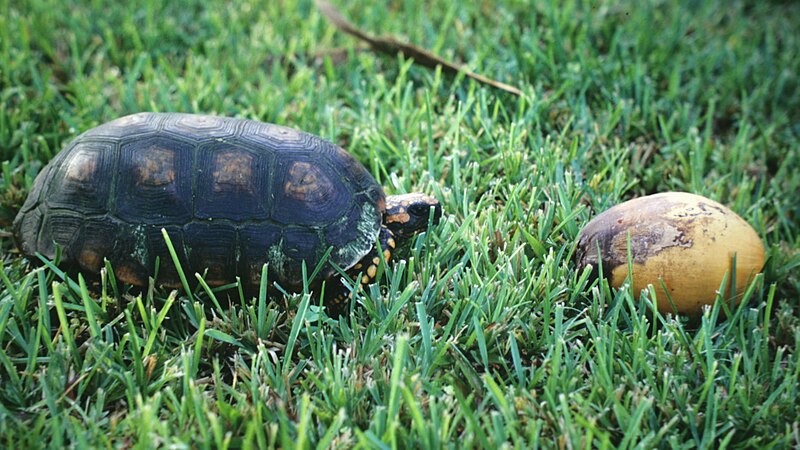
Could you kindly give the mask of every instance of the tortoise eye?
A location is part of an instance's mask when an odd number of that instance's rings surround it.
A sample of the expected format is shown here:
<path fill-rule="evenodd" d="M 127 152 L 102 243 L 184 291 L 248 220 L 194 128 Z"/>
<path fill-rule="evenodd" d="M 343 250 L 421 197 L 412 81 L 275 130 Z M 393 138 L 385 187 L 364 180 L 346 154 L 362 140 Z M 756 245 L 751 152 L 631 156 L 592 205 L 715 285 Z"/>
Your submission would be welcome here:
<path fill-rule="evenodd" d="M 423 204 L 414 204 L 410 206 L 409 205 L 408 210 L 409 214 L 416 216 L 423 216 L 427 217 L 430 211 L 431 205 Z"/>

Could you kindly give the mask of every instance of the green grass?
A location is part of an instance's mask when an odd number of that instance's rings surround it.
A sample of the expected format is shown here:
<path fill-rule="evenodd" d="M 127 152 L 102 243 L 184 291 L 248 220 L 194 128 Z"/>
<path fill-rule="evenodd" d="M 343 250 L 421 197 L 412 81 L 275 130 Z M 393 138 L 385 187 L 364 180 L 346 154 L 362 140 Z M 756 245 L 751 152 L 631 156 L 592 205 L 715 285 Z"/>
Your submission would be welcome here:
<path fill-rule="evenodd" d="M 193 292 L 150 289 L 143 293 L 119 284 L 107 270 L 101 295 L 52 268 L 31 269 L 1 233 L 0 328 L 0 448 L 78 447 L 334 447 L 783 448 L 800 447 L 800 287 L 800 4 L 780 1 L 519 1 L 454 3 L 449 1 L 337 2 L 352 22 L 374 33 L 396 35 L 526 92 L 518 98 L 398 59 L 355 50 L 360 44 L 331 28 L 310 1 L 223 1 L 139 2 L 0 0 L 0 230 L 7 231 L 37 172 L 69 139 L 97 124 L 137 110 L 195 111 L 263 120 L 300 128 L 339 143 L 363 162 L 389 193 L 424 191 L 440 198 L 447 214 L 440 224 L 411 242 L 402 258 L 384 269 L 381 282 L 358 294 L 352 313 L 336 321 L 320 310 L 314 297 L 303 294 L 220 303 L 202 286 Z M 728 320 L 717 306 L 697 321 L 654 315 L 650 297 L 592 280 L 571 261 L 579 231 L 595 214 L 631 197 L 667 190 L 688 190 L 727 204 L 754 226 L 769 250 L 764 273 Z M 323 56 L 338 47 L 348 49 L 345 61 Z"/>

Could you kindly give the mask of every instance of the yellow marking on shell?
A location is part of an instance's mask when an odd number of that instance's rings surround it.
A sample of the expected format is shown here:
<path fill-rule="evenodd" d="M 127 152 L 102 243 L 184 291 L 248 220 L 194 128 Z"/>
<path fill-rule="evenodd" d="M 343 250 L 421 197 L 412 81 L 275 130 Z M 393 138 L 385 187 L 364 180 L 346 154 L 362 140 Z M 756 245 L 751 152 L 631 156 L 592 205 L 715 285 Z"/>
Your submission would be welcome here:
<path fill-rule="evenodd" d="M 369 277 L 369 279 L 374 279 L 377 273 L 377 266 L 375 265 L 370 265 L 367 270 L 367 274 Z"/>
<path fill-rule="evenodd" d="M 389 247 L 393 249 L 396 247 L 396 243 L 394 239 L 393 238 L 389 238 L 388 240 L 387 238 L 387 243 Z"/>
<path fill-rule="evenodd" d="M 388 262 L 391 256 L 391 254 L 390 250 L 387 249 L 383 251 L 383 255 L 385 262 Z"/>
<path fill-rule="evenodd" d="M 204 276 L 203 278 L 207 285 L 211 287 L 217 287 L 222 286 L 231 282 L 231 280 L 220 275 L 216 279 L 209 276 Z"/>
<path fill-rule="evenodd" d="M 94 248 L 87 248 L 87 246 L 84 246 L 79 255 L 78 259 L 83 267 L 91 271 L 95 272 L 100 270 L 104 265 L 103 255 Z"/>
<path fill-rule="evenodd" d="M 122 281 L 125 283 L 138 286 L 145 286 L 147 280 L 139 276 L 139 269 L 128 263 L 114 265 L 114 274 L 117 279 Z"/>
<path fill-rule="evenodd" d="M 284 187 L 285 194 L 290 197 L 297 200 L 307 202 L 318 202 L 326 200 L 333 191 L 333 184 L 323 172 L 318 168 L 306 162 L 299 161 L 293 163 L 289 169 Z"/>
<path fill-rule="evenodd" d="M 380 258 L 376 256 L 377 257 L 374 257 L 372 261 L 374 265 L 376 265 L 380 263 Z"/>
<path fill-rule="evenodd" d="M 356 270 L 360 270 L 363 266 L 361 263 L 357 263 L 353 268 Z"/>
<path fill-rule="evenodd" d="M 252 183 L 253 175 L 253 156 L 247 153 L 232 150 L 216 153 L 214 157 L 213 188 L 213 192 L 253 192 L 253 187 Z"/>
<path fill-rule="evenodd" d="M 155 187 L 167 185 L 172 183 L 176 180 L 175 163 L 175 155 L 173 151 L 156 146 L 152 146 L 144 151 L 138 152 L 134 158 L 133 164 L 135 165 L 136 179 L 139 185 L 155 186 Z"/>
<path fill-rule="evenodd" d="M 94 175 L 98 165 L 99 154 L 95 152 L 79 151 L 73 154 L 67 166 L 65 176 L 67 179 L 80 182 L 84 182 L 94 177 Z"/>
<path fill-rule="evenodd" d="M 368 284 L 370 281 L 370 277 L 366 275 L 363 275 L 361 279 L 361 283 L 364 284 Z"/>
<path fill-rule="evenodd" d="M 231 281 L 225 274 L 226 266 L 217 264 L 216 266 L 212 264 L 211 267 L 206 268 L 205 272 L 202 274 L 205 282 L 210 286 L 214 287 L 221 286 L 230 282 Z"/>
<path fill-rule="evenodd" d="M 257 135 L 262 136 L 267 138 L 284 142 L 288 141 L 295 142 L 301 141 L 302 139 L 300 132 L 294 129 L 282 126 L 270 124 L 258 124 L 261 125 L 254 128 L 254 133 Z"/>
<path fill-rule="evenodd" d="M 183 125 L 193 128 L 202 129 L 207 129 L 214 128 L 218 127 L 220 121 L 216 118 L 212 116 L 196 114 L 189 115 L 185 115 L 180 118 L 178 122 Z"/>
<path fill-rule="evenodd" d="M 123 126 L 136 124 L 140 123 L 145 122 L 149 114 L 147 113 L 136 113 L 116 119 L 109 123 L 118 126 Z"/>

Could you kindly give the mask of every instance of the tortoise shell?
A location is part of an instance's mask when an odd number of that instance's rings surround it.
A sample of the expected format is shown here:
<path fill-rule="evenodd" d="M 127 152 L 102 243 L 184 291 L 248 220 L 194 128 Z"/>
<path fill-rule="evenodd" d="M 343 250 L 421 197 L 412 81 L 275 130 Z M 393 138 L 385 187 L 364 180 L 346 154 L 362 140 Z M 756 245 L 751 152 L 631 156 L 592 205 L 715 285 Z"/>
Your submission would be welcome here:
<path fill-rule="evenodd" d="M 37 177 L 30 194 L 14 222 L 14 236 L 21 251 L 32 260 L 37 253 L 52 259 L 60 245 L 63 265 L 69 268 L 96 273 L 108 258 L 118 279 L 133 285 L 146 285 L 160 260 L 158 282 L 169 287 L 181 285 L 161 230 L 166 229 L 184 271 L 203 273 L 209 285 L 224 285 L 239 277 L 246 286 L 258 286 L 263 265 L 267 262 L 271 278 L 289 287 L 301 286 L 304 261 L 309 275 L 332 247 L 327 260 L 345 270 L 356 264 L 372 248 L 378 236 L 385 207 L 384 192 L 367 170 L 343 149 L 311 134 L 280 126 L 247 120 L 200 115 L 168 113 L 141 113 L 121 118 L 84 132 L 52 160 Z M 335 273 L 332 264 L 325 264 L 320 274 L 324 279 Z"/>

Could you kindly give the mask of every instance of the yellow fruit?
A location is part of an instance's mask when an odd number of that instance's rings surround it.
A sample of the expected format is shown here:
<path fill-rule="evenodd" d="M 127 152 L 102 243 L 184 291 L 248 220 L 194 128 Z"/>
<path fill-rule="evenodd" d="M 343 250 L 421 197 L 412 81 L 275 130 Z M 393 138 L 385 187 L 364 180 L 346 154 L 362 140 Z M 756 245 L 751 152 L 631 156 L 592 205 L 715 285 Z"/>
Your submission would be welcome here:
<path fill-rule="evenodd" d="M 665 286 L 677 312 L 691 316 L 700 315 L 703 305 L 713 304 L 726 272 L 730 281 L 735 256 L 736 295 L 740 295 L 752 279 L 764 266 L 765 252 L 761 239 L 752 227 L 738 215 L 719 203 L 698 195 L 676 192 L 668 192 L 634 199 L 613 207 L 594 218 L 580 233 L 576 257 L 582 268 L 589 264 L 599 268 L 598 249 L 604 275 L 613 287 L 620 287 L 628 275 L 628 245 L 630 241 L 630 258 L 632 262 L 632 285 L 636 294 L 652 284 L 655 288 L 658 309 L 663 313 L 674 312 L 661 285 Z"/>

